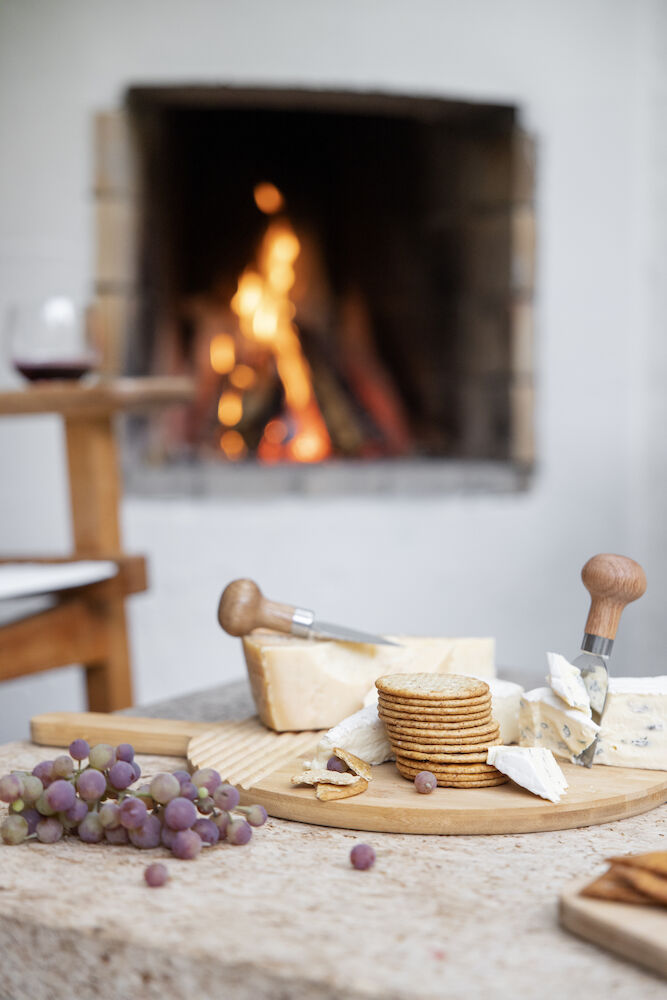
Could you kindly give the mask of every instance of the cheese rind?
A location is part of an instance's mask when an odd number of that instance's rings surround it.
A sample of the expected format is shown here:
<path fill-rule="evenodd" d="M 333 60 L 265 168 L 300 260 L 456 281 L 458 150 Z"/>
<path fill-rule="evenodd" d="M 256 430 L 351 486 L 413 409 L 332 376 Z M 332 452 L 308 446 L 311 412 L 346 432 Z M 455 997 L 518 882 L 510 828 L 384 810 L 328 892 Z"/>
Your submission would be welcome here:
<path fill-rule="evenodd" d="M 607 699 L 594 760 L 595 764 L 667 770 L 667 675 L 644 678 L 610 678 Z"/>
<path fill-rule="evenodd" d="M 579 668 L 572 664 L 563 656 L 557 653 L 547 652 L 547 659 L 549 667 L 549 675 L 548 680 L 551 688 L 568 706 L 580 710 L 590 717 L 591 713 L 590 699 Z"/>
<path fill-rule="evenodd" d="M 551 751 L 542 747 L 523 747 L 498 746 L 488 748 L 487 761 L 517 784 L 537 795 L 555 803 L 559 802 L 568 784 Z"/>
<path fill-rule="evenodd" d="M 244 638 L 243 645 L 253 696 L 262 722 L 276 731 L 296 731 L 330 728 L 362 707 L 365 695 L 380 675 L 401 672 L 425 672 L 476 675 L 486 678 L 494 676 L 494 639 L 476 639 L 398 637 L 399 646 L 379 646 L 304 639 L 268 632 L 256 632 Z"/>
<path fill-rule="evenodd" d="M 571 760 L 578 755 L 592 743 L 599 731 L 599 727 L 583 712 L 577 709 L 567 707 L 564 702 L 547 687 L 541 687 L 525 693 L 521 699 L 519 717 L 519 741 L 521 746 L 545 747 L 558 756 Z"/>
<path fill-rule="evenodd" d="M 311 767 L 325 767 L 335 748 L 339 747 L 353 754 L 372 765 L 380 764 L 394 758 L 391 747 L 384 725 L 378 716 L 376 706 L 370 705 L 343 720 L 323 735 L 317 746 L 315 756 L 311 762 Z"/>

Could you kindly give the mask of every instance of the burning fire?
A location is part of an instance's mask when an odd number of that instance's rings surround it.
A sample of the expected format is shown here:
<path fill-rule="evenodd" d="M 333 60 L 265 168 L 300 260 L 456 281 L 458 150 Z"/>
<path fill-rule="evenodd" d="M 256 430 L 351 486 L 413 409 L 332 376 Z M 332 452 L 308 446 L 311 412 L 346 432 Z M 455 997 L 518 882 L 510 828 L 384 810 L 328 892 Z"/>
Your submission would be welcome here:
<path fill-rule="evenodd" d="M 296 308 L 289 295 L 296 280 L 295 265 L 301 250 L 300 242 L 285 216 L 276 216 L 268 224 L 258 252 L 256 266 L 245 268 L 239 279 L 236 293 L 231 300 L 231 308 L 238 317 L 241 335 L 250 343 L 271 352 L 284 392 L 285 410 L 281 417 L 269 421 L 264 429 L 257 451 L 258 458 L 266 462 L 288 460 L 308 463 L 319 462 L 331 454 L 331 440 L 314 393 L 311 371 L 302 349 L 297 326 L 294 322 Z M 218 420 L 226 429 L 220 440 L 221 449 L 230 461 L 242 458 L 247 450 L 241 434 L 235 428 L 243 419 L 243 392 L 251 388 L 256 380 L 256 371 L 248 365 L 237 363 L 239 351 L 233 337 L 221 333 L 211 340 L 210 359 L 213 370 L 228 377 L 231 388 L 225 390 L 219 398 Z M 256 204 L 265 214 L 273 215 L 284 206 L 283 194 L 273 185 L 265 182 L 256 186 L 254 193 Z"/>

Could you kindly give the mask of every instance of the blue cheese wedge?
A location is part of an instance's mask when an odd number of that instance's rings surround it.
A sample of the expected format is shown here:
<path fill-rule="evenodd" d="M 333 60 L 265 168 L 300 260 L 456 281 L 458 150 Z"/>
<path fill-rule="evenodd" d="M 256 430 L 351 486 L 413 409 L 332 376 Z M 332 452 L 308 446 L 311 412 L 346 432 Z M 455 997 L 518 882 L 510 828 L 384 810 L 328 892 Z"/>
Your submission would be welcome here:
<path fill-rule="evenodd" d="M 551 751 L 543 747 L 494 746 L 488 749 L 487 762 L 509 777 L 512 781 L 536 795 L 555 803 L 559 802 L 568 785 L 566 780 Z"/>
<path fill-rule="evenodd" d="M 315 756 L 311 762 L 311 767 L 325 767 L 328 760 L 334 753 L 334 748 L 341 748 L 371 765 L 377 765 L 394 758 L 384 725 L 378 716 L 376 705 L 370 705 L 353 714 L 339 723 L 322 736 L 317 746 Z"/>
<path fill-rule="evenodd" d="M 572 664 L 563 656 L 557 653 L 547 652 L 549 671 L 548 681 L 551 688 L 568 706 L 580 710 L 590 717 L 591 713 L 590 699 L 579 668 Z"/>
<path fill-rule="evenodd" d="M 588 716 L 578 709 L 570 708 L 548 687 L 541 687 L 525 693 L 521 699 L 519 715 L 519 741 L 521 746 L 536 747 L 545 747 L 558 756 L 571 760 L 578 755 L 592 743 L 599 731 L 599 726 Z"/>
<path fill-rule="evenodd" d="M 594 760 L 595 764 L 667 770 L 667 675 L 644 678 L 610 678 L 608 694 Z"/>

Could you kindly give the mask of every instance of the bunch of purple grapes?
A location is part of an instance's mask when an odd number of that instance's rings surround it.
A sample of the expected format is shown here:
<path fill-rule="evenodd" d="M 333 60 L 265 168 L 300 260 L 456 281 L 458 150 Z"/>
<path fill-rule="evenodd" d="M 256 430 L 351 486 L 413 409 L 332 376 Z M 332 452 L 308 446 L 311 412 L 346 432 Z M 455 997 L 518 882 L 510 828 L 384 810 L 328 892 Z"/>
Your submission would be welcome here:
<path fill-rule="evenodd" d="M 18 844 L 30 839 L 52 844 L 68 834 L 86 843 L 130 844 L 142 850 L 164 846 L 178 859 L 194 859 L 203 848 L 223 841 L 235 845 L 244 845 L 252 838 L 252 827 L 263 826 L 268 816 L 261 805 L 241 807 L 238 789 L 223 782 L 218 772 L 211 768 L 203 768 L 190 775 L 186 771 L 164 772 L 155 775 L 150 782 L 139 784 L 141 771 L 131 744 L 89 746 L 84 739 L 76 739 L 69 745 L 69 753 L 40 763 L 30 772 L 15 771 L 0 778 L 0 800 L 9 804 L 9 813 L 0 826 L 0 839 L 7 844 Z"/>

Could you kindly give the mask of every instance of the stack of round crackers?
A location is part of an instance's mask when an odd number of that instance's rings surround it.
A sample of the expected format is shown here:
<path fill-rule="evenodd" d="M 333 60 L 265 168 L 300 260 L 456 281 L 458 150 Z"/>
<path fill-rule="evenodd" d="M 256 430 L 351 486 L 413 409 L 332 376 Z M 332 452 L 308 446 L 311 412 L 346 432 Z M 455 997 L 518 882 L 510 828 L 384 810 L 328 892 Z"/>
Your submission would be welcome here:
<path fill-rule="evenodd" d="M 485 682 L 466 676 L 415 673 L 386 675 L 375 682 L 379 693 L 378 713 L 386 728 L 400 774 L 411 781 L 421 771 L 427 770 L 434 774 L 439 786 L 466 788 L 486 787 L 505 783 L 508 779 L 486 761 L 488 747 L 501 743 L 498 724 L 492 717 L 490 688 Z"/>

